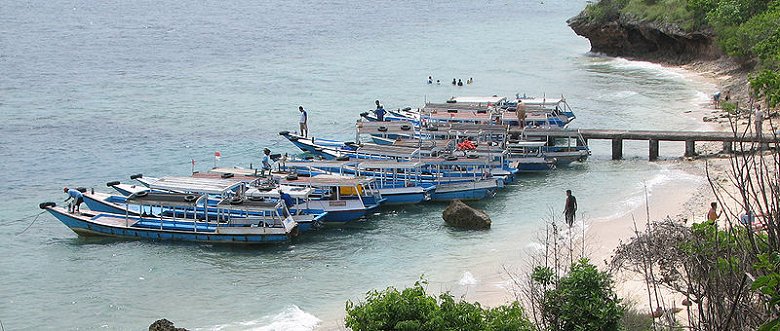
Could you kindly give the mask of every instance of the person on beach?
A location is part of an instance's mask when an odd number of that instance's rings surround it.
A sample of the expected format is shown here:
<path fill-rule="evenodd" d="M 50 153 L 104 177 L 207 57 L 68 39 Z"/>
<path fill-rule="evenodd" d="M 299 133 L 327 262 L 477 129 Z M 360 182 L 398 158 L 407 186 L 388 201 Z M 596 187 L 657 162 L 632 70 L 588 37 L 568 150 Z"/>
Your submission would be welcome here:
<path fill-rule="evenodd" d="M 68 198 L 63 202 L 67 202 L 72 199 L 75 201 L 69 204 L 68 211 L 70 213 L 80 213 L 80 204 L 83 203 L 83 194 L 76 189 L 69 189 L 67 186 L 63 188 L 64 193 L 68 194 Z"/>
<path fill-rule="evenodd" d="M 721 95 L 720 90 L 713 95 L 713 101 L 715 105 L 716 108 L 719 108 L 720 97 Z"/>
<path fill-rule="evenodd" d="M 565 205 L 564 213 L 566 222 L 569 227 L 572 227 L 576 216 L 577 204 L 576 198 L 572 194 L 571 190 L 566 190 L 566 195 L 567 197 Z"/>
<path fill-rule="evenodd" d="M 761 110 L 761 106 L 757 104 L 754 116 L 755 133 L 757 138 L 761 138 L 762 134 L 762 124 L 764 116 L 764 114 Z"/>
<path fill-rule="evenodd" d="M 263 177 L 265 176 L 265 172 L 268 171 L 268 175 L 271 175 L 272 166 L 271 165 L 270 155 L 271 151 L 267 148 L 264 148 L 263 153 L 264 154 L 262 158 L 261 163 L 262 167 L 260 176 Z"/>
<path fill-rule="evenodd" d="M 379 121 L 384 121 L 384 117 L 386 113 L 386 112 L 378 99 L 375 101 L 376 107 L 375 111 L 376 116 Z"/>
<path fill-rule="evenodd" d="M 707 220 L 712 222 L 716 222 L 720 215 L 719 214 L 717 211 L 717 204 L 716 202 L 712 202 L 711 205 L 711 207 L 707 214 Z"/>
<path fill-rule="evenodd" d="M 299 106 L 300 117 L 299 121 L 300 133 L 303 137 L 307 137 L 308 133 L 307 120 L 308 120 L 307 116 L 307 112 L 304 110 L 303 106 Z"/>
<path fill-rule="evenodd" d="M 725 94 L 724 99 L 727 102 L 731 101 L 730 100 L 730 90 L 727 90 Z"/>

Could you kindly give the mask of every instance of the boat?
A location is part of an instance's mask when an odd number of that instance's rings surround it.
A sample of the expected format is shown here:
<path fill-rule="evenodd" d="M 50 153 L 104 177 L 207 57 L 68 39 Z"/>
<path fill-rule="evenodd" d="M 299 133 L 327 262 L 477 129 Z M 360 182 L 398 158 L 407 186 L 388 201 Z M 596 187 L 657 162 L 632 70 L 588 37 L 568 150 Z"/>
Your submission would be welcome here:
<path fill-rule="evenodd" d="M 385 200 L 376 188 L 373 179 L 367 178 L 353 178 L 334 176 L 325 176 L 303 177 L 292 172 L 272 172 L 272 178 L 279 184 L 285 186 L 314 189 L 309 199 L 295 203 L 290 208 L 295 210 L 304 209 L 326 212 L 322 219 L 324 225 L 337 225 L 351 222 L 364 218 L 379 207 Z M 235 179 L 251 181 L 255 177 L 253 169 L 233 168 L 213 168 L 207 173 L 196 173 L 192 175 L 197 178 L 219 178 L 225 176 Z"/>
<path fill-rule="evenodd" d="M 194 179 L 190 177 L 165 177 L 157 179 L 144 178 L 144 182 L 149 186 L 135 187 L 129 192 L 126 187 L 117 191 L 130 193 L 126 196 L 120 196 L 96 192 L 84 193 L 84 202 L 93 211 L 141 216 L 146 215 L 157 215 L 169 217 L 198 217 L 216 220 L 224 214 L 229 214 L 234 217 L 246 217 L 269 216 L 267 210 L 253 211 L 247 212 L 241 202 L 248 200 L 279 204 L 278 212 L 292 217 L 298 224 L 299 230 L 303 232 L 319 228 L 326 212 L 307 209 L 297 209 L 289 208 L 287 204 L 293 204 L 297 201 L 306 201 L 313 190 L 294 187 L 281 188 L 277 187 L 267 187 L 261 190 L 255 187 L 251 188 L 242 187 L 247 183 L 236 180 L 212 179 Z M 205 196 L 204 205 L 200 205 L 193 208 L 180 208 L 175 205 L 166 204 L 163 198 L 167 194 L 174 197 L 178 194 L 185 194 L 198 197 Z M 152 192 L 158 195 L 160 205 L 139 205 L 128 198 Z M 219 203 L 223 200 L 233 201 L 232 207 L 224 204 L 220 208 Z M 116 182 L 110 182 L 106 185 L 115 188 L 120 185 Z M 213 182 L 206 187 L 205 182 Z"/>
<path fill-rule="evenodd" d="M 299 234 L 298 225 L 290 216 L 285 216 L 279 213 L 278 205 L 247 204 L 242 207 L 248 211 L 265 211 L 272 217 L 253 216 L 247 217 L 235 217 L 228 213 L 223 214 L 217 221 L 196 213 L 190 218 L 121 214 L 91 211 L 72 213 L 52 202 L 40 203 L 39 207 L 47 211 L 80 236 L 101 236 L 135 240 L 142 239 L 156 241 L 176 241 L 218 244 L 271 244 L 288 242 Z M 127 198 L 135 204 L 148 205 L 167 205 L 182 209 L 195 208 L 204 202 L 204 197 L 199 198 L 188 194 L 147 192 Z M 222 201 L 217 208 L 224 208 L 231 203 Z"/>

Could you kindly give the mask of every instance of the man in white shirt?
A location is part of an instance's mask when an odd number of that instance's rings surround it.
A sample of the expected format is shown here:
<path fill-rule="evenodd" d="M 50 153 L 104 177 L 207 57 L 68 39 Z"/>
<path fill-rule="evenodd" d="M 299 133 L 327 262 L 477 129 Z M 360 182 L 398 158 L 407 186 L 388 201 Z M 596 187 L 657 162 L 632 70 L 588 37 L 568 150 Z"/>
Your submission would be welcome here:
<path fill-rule="evenodd" d="M 300 115 L 299 124 L 300 129 L 300 133 L 303 137 L 307 137 L 308 132 L 307 123 L 307 113 L 302 106 L 299 106 Z"/>

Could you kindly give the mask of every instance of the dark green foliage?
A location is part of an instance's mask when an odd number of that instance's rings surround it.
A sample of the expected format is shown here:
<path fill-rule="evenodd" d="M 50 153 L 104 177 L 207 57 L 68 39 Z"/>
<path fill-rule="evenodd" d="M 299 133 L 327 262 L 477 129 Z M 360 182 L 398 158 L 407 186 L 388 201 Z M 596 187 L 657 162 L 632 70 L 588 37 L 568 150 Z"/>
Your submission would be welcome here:
<path fill-rule="evenodd" d="M 407 330 L 424 331 L 428 330 L 501 331 L 506 330 L 531 331 L 535 329 L 524 315 L 524 311 L 517 302 L 491 309 L 483 308 L 477 303 L 470 303 L 463 301 L 456 301 L 450 293 L 443 293 L 437 298 L 427 294 L 423 286 L 426 281 L 418 281 L 412 287 L 399 291 L 392 287 L 380 292 L 375 290 L 367 293 L 366 302 L 355 304 L 350 301 L 346 303 L 346 326 L 356 331 L 379 330 Z"/>
<path fill-rule="evenodd" d="M 551 330 L 558 331 L 583 330 L 620 330 L 620 321 L 624 313 L 624 309 L 612 288 L 612 280 L 608 273 L 600 271 L 586 259 L 582 259 L 572 265 L 568 274 L 558 280 L 557 284 L 544 291 L 541 304 L 544 318 Z M 536 268 L 532 276 L 533 281 L 541 282 L 553 282 L 550 276 L 553 272 L 547 268 Z"/>
<path fill-rule="evenodd" d="M 757 270 L 765 272 L 766 274 L 757 278 L 752 285 L 752 289 L 761 293 L 767 298 L 767 304 L 770 310 L 774 312 L 774 318 L 769 320 L 758 329 L 761 331 L 780 330 L 780 317 L 778 317 L 778 310 L 780 310 L 780 253 L 776 252 L 770 252 L 758 255 L 758 261 L 755 266 Z"/>

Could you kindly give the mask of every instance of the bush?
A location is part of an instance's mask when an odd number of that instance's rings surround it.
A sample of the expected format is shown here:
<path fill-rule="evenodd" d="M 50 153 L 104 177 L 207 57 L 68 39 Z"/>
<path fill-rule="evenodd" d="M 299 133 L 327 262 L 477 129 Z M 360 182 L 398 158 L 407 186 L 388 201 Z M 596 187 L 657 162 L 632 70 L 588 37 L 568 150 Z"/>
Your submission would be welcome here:
<path fill-rule="evenodd" d="M 544 286 L 545 283 L 554 285 L 543 292 L 541 303 L 544 319 L 550 329 L 555 331 L 584 330 L 618 330 L 620 326 L 620 321 L 624 314 L 625 309 L 621 304 L 612 287 L 612 280 L 608 273 L 599 271 L 588 259 L 583 258 L 573 264 L 568 274 L 561 278 L 556 282 L 550 278 L 551 271 L 543 267 L 535 269 L 532 279 Z"/>
<path fill-rule="evenodd" d="M 531 331 L 536 329 L 525 316 L 524 311 L 516 301 L 509 305 L 501 306 L 491 309 L 482 307 L 477 303 L 470 303 L 463 301 L 456 301 L 452 295 L 447 292 L 440 294 L 437 298 L 427 294 L 423 285 L 428 283 L 424 281 L 416 281 L 414 286 L 400 291 L 392 287 L 380 292 L 375 290 L 367 293 L 366 302 L 356 304 L 350 301 L 346 303 L 347 315 L 345 321 L 346 326 L 356 331 L 367 330 L 413 330 L 417 331 L 438 330 L 480 330 L 491 331 L 506 330 Z"/>

